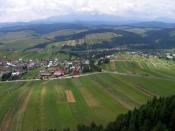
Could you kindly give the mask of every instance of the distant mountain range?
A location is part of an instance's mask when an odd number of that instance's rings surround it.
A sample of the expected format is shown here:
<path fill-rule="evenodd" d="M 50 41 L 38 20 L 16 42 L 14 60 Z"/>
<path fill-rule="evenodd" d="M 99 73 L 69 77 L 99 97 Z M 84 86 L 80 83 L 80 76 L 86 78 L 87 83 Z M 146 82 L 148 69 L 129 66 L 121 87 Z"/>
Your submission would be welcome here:
<path fill-rule="evenodd" d="M 65 23 L 72 23 L 88 25 L 124 25 L 142 27 L 146 27 L 165 28 L 170 28 L 175 27 L 175 24 L 174 19 L 166 18 L 158 18 L 153 21 L 149 21 L 145 19 L 139 19 L 128 17 L 123 17 L 111 15 L 95 14 L 68 14 L 70 15 L 58 16 L 53 16 L 46 19 L 37 20 L 28 22 L 22 22 L 4 23 L 0 23 L 0 28 L 7 27 L 22 26 L 26 26 L 40 24 L 46 24 Z"/>
<path fill-rule="evenodd" d="M 168 23 L 156 21 L 150 21 L 146 22 L 143 22 L 130 24 L 130 25 L 138 27 L 146 27 L 159 28 L 174 28 L 175 27 L 175 23 Z"/>

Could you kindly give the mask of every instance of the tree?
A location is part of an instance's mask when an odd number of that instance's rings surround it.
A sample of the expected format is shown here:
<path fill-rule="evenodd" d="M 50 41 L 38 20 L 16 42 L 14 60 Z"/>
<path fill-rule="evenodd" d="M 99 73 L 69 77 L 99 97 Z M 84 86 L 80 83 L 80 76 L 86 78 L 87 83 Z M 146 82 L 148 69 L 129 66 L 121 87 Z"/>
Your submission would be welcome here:
<path fill-rule="evenodd" d="M 168 130 L 164 124 L 163 124 L 159 121 L 155 127 L 154 127 L 152 131 L 168 131 Z"/>
<path fill-rule="evenodd" d="M 10 71 L 9 73 L 5 73 L 3 74 L 1 79 L 3 80 L 1 81 L 5 81 L 10 79 L 11 78 L 11 74 L 12 74 Z"/>

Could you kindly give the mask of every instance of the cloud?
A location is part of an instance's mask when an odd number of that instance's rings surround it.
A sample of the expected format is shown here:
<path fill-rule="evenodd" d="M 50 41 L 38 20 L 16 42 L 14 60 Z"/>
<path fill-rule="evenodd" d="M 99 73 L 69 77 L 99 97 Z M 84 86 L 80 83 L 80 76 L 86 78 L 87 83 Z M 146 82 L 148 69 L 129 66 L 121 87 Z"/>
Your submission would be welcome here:
<path fill-rule="evenodd" d="M 25 21 L 29 21 L 39 19 L 43 19 L 52 16 L 57 16 L 69 14 L 80 13 L 104 14 L 119 16 L 128 17 L 135 17 L 139 18 L 154 19 L 161 17 L 166 17 L 175 18 L 175 1 L 171 0 L 118 0 L 0 0 L 1 5 L 0 6 L 0 22 L 6 22 Z"/>

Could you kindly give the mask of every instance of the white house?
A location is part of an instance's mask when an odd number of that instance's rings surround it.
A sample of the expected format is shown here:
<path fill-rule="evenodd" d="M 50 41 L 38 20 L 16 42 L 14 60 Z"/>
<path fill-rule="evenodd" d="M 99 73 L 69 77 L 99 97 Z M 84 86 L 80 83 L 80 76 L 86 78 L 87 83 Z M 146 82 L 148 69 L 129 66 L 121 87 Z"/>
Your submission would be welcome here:
<path fill-rule="evenodd" d="M 16 72 L 12 72 L 12 76 L 19 76 L 20 74 L 20 72 L 18 71 Z"/>

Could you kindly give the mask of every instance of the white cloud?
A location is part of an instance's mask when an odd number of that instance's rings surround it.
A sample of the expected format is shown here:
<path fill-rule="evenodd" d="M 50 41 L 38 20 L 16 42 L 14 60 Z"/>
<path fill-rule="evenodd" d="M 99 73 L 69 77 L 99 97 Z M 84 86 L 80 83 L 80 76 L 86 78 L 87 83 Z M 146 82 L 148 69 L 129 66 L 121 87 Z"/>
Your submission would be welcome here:
<path fill-rule="evenodd" d="M 41 19 L 46 18 L 52 16 L 56 16 L 74 13 L 84 13 L 82 12 L 91 13 L 108 14 L 112 15 L 128 17 L 134 17 L 152 19 L 160 17 L 166 17 L 175 18 L 175 1 L 173 0 L 0 0 L 0 22 L 24 21 L 28 21 L 37 19 Z"/>

